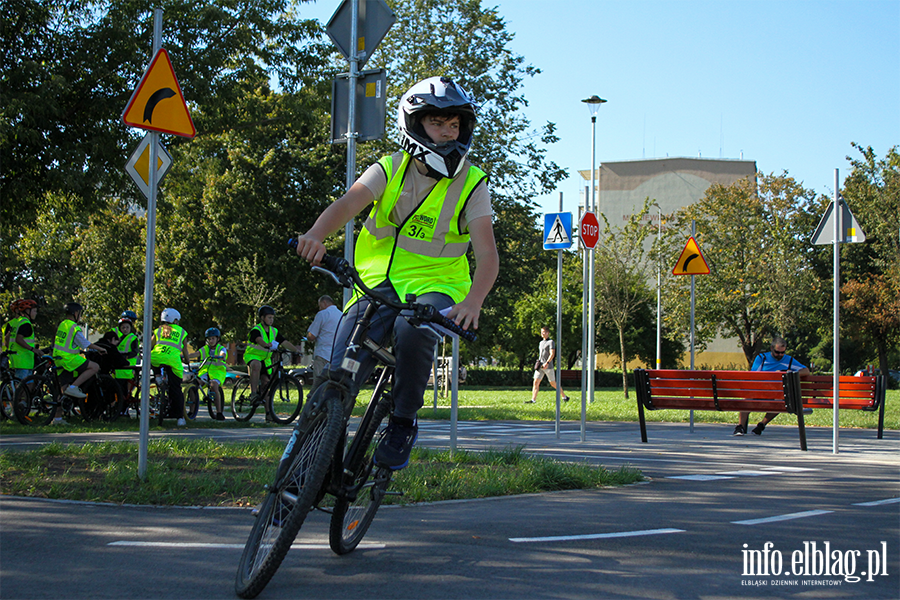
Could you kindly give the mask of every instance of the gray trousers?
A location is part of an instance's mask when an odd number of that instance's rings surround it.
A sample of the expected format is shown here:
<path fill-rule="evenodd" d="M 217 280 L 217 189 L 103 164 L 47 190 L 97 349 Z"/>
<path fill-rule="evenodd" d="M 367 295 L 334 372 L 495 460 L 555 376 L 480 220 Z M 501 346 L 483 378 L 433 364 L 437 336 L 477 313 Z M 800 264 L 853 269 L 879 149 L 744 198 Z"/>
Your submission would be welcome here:
<path fill-rule="evenodd" d="M 394 309 L 382 305 L 371 320 L 370 337 L 381 345 L 392 345 L 396 363 L 393 391 L 395 408 L 393 414 L 398 417 L 415 419 L 417 411 L 423 406 L 426 386 L 433 360 L 436 337 L 427 331 L 413 326 Z M 358 318 L 362 315 L 370 302 L 364 299 L 351 306 L 343 316 L 335 338 L 330 368 L 335 371 L 340 368 L 349 338 Z M 378 363 L 367 349 L 361 349 L 357 357 L 361 364 L 354 380 L 356 384 L 354 393 L 369 377 Z M 455 304 L 447 294 L 433 292 L 419 295 L 416 302 L 432 305 L 440 311 Z M 390 283 L 386 281 L 373 289 L 391 298 L 397 299 L 397 295 Z"/>

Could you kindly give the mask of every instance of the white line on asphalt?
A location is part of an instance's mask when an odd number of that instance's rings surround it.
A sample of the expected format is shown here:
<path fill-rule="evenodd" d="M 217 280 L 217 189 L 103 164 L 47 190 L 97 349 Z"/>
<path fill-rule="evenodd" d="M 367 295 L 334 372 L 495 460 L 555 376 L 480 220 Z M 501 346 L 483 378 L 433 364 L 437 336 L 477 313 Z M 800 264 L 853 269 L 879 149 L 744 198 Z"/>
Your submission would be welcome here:
<path fill-rule="evenodd" d="M 684 532 L 686 530 L 667 528 L 669 529 L 661 529 L 621 532 L 567 536 L 557 536 L 526 538 L 509 538 L 510 542 L 519 543 L 546 542 L 584 540 L 615 538 L 654 535 Z"/>
<path fill-rule="evenodd" d="M 719 475 L 706 475 L 699 474 L 695 475 L 687 475 L 666 477 L 669 479 L 676 479 L 698 481 L 709 481 L 727 479 L 735 478 L 731 476 Z"/>
<path fill-rule="evenodd" d="M 892 498 L 878 501 L 874 501 L 861 503 L 854 503 L 853 506 L 876 506 L 896 503 L 900 502 L 900 497 L 896 498 Z"/>
<path fill-rule="evenodd" d="M 777 474 L 777 471 L 746 470 L 739 470 L 737 471 L 721 472 L 717 473 L 718 475 L 729 476 L 761 476 Z"/>
<path fill-rule="evenodd" d="M 768 523 L 810 517 L 831 513 L 834 511 L 822 510 L 812 510 L 810 511 L 806 511 L 781 515 L 771 517 L 738 521 L 733 521 L 732 524 L 747 525 L 752 525 Z"/>
<path fill-rule="evenodd" d="M 243 549 L 245 545 L 241 544 L 209 543 L 188 543 L 166 542 L 132 541 L 117 541 L 107 544 L 111 546 L 148 547 L 171 548 L 191 548 L 214 549 Z M 317 550 L 330 548 L 329 544 L 301 544 L 295 543 L 290 547 L 293 549 L 304 549 L 308 550 L 313 549 Z M 357 548 L 364 549 L 384 549 L 386 544 L 369 543 L 361 543 Z"/>

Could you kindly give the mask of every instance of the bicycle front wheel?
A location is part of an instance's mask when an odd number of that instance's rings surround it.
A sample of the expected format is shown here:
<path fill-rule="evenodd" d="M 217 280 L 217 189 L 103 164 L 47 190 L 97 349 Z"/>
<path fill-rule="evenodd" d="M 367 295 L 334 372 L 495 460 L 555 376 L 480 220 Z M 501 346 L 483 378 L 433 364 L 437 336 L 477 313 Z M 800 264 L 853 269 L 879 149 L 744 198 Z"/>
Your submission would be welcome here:
<path fill-rule="evenodd" d="M 199 410 L 200 400 L 199 387 L 195 385 L 191 385 L 187 390 L 185 394 L 185 398 L 184 415 L 185 419 L 192 421 L 196 419 Z"/>
<path fill-rule="evenodd" d="M 15 393 L 18 381 L 14 379 L 7 380 L 0 387 L 0 418 L 5 419 L 10 419 L 14 418 L 14 403 Z"/>
<path fill-rule="evenodd" d="M 358 441 L 356 456 L 350 457 L 345 474 L 345 478 L 353 478 L 337 497 L 330 524 L 329 539 L 331 550 L 340 555 L 347 554 L 356 548 L 366 533 L 385 495 L 391 480 L 392 472 L 388 469 L 375 467 L 373 459 L 374 451 L 380 438 L 374 443 L 377 434 L 389 415 L 391 402 L 387 399 L 382 399 L 376 406 L 366 431 L 357 432 L 357 436 L 362 436 Z"/>
<path fill-rule="evenodd" d="M 340 397 L 337 391 L 329 390 L 319 409 L 305 414 L 295 428 L 279 463 L 275 479 L 259 509 L 240 560 L 235 581 L 235 593 L 242 598 L 254 598 L 263 590 L 279 567 L 292 544 L 307 515 L 313 507 L 330 465 L 340 438 L 343 419 Z"/>
<path fill-rule="evenodd" d="M 49 424 L 53 418 L 59 402 L 58 393 L 50 382 L 39 376 L 29 376 L 19 383 L 16 390 L 13 409 L 16 418 L 21 424 L 38 426 Z"/>
<path fill-rule="evenodd" d="M 272 418 L 276 423 L 283 424 L 291 423 L 297 416 L 301 410 L 303 399 L 303 392 L 301 383 L 295 377 L 288 375 L 283 375 L 272 385 L 273 389 L 270 391 L 271 411 Z"/>
<path fill-rule="evenodd" d="M 234 418 L 239 421 L 248 421 L 254 414 L 256 407 L 255 403 L 250 399 L 251 393 L 249 378 L 241 378 L 232 390 L 231 403 L 231 408 Z"/>

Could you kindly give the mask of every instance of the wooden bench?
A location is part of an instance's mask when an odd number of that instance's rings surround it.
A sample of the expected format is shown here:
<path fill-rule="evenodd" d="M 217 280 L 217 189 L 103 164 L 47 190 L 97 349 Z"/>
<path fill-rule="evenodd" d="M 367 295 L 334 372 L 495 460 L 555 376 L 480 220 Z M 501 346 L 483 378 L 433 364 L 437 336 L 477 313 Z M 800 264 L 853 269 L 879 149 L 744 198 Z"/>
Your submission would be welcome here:
<path fill-rule="evenodd" d="M 805 427 L 800 399 L 800 376 L 792 372 L 710 371 L 636 369 L 635 374 L 635 384 L 642 442 L 647 443 L 646 424 L 644 410 L 676 409 L 733 412 L 762 412 L 789 413 L 797 416 L 801 450 L 807 451 Z"/>
<path fill-rule="evenodd" d="M 839 376 L 839 392 L 838 405 L 839 409 L 853 409 L 873 412 L 879 411 L 877 434 L 877 439 L 883 439 L 885 400 L 887 383 L 886 376 Z M 813 409 L 833 409 L 833 376 L 800 375 L 800 392 L 803 407 Z"/>

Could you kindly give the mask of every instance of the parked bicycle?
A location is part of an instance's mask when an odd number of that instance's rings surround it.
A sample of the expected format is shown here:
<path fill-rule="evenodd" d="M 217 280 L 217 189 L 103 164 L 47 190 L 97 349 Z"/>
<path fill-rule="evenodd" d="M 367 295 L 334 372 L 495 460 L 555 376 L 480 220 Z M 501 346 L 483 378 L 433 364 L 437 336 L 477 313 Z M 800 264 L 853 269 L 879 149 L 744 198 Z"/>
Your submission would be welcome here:
<path fill-rule="evenodd" d="M 201 405 L 205 400 L 210 418 L 214 419 L 220 405 L 224 407 L 221 388 L 213 388 L 210 381 L 199 376 L 199 371 L 212 360 L 212 356 L 200 363 L 196 369 L 189 368 L 189 386 L 185 393 L 185 418 L 189 420 L 195 420 Z"/>
<path fill-rule="evenodd" d="M 261 592 L 279 567 L 309 513 L 329 494 L 335 497 L 333 509 L 321 508 L 330 513 L 329 542 L 333 552 L 341 555 L 353 551 L 365 535 L 390 485 L 392 470 L 374 465 L 374 452 L 392 408 L 391 384 L 396 361 L 390 350 L 372 339 L 369 334 L 373 318 L 380 307 L 387 306 L 402 313 L 413 325 L 427 327 L 433 322 L 469 340 L 475 340 L 475 334 L 462 329 L 430 305 L 416 303 L 414 297 L 407 297 L 406 302 L 396 302 L 367 287 L 353 268 L 343 259 L 326 256 L 323 260 L 324 268 L 313 268 L 331 274 L 342 286 L 359 289 L 370 303 L 358 320 L 348 341 L 341 368 L 330 373 L 330 377 L 311 395 L 293 431 L 262 503 L 255 512 L 256 516 L 238 566 L 235 584 L 236 594 L 243 598 L 253 598 Z M 383 368 L 368 406 L 353 435 L 347 430 L 356 399 L 351 390 L 361 348 L 368 349 Z"/>
<path fill-rule="evenodd" d="M 265 385 L 260 381 L 256 398 L 251 393 L 249 377 L 240 378 L 232 390 L 231 408 L 234 418 L 239 421 L 247 421 L 252 418 L 258 407 L 264 407 L 267 421 L 273 421 L 280 424 L 288 424 L 294 421 L 299 413 L 303 404 L 303 390 L 301 382 L 295 377 L 287 373 L 283 367 L 284 358 L 289 358 L 291 353 L 276 351 L 273 355 L 273 363 L 264 369 L 269 378 Z"/>

